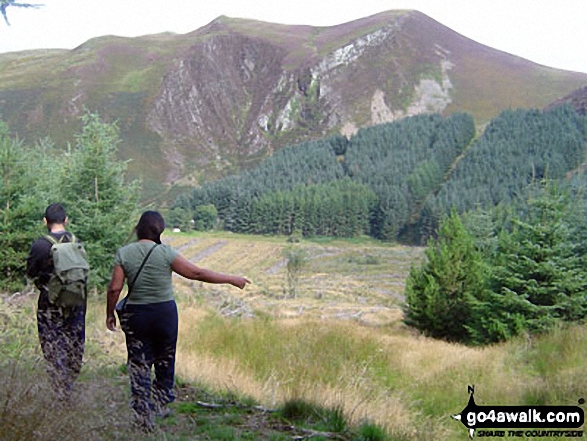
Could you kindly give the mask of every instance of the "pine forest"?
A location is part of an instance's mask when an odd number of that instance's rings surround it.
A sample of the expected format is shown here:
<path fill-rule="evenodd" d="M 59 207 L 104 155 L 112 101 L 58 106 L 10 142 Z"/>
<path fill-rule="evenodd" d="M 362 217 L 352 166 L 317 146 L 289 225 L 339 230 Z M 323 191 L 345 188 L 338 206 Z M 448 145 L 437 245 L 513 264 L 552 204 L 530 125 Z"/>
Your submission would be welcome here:
<path fill-rule="evenodd" d="M 194 218 L 197 228 L 211 228 L 219 218 L 221 228 L 238 233 L 349 237 L 367 235 L 383 240 L 422 244 L 435 232 L 441 219 L 454 207 L 461 213 L 480 208 L 486 209 L 521 199 L 530 185 L 543 179 L 563 180 L 572 175 L 577 186 L 584 180 L 581 172 L 587 135 L 587 120 L 568 105 L 546 111 L 520 109 L 503 111 L 477 136 L 474 119 L 464 112 L 445 117 L 436 114 L 415 116 L 394 122 L 361 129 L 354 137 L 335 136 L 292 146 L 276 152 L 253 169 L 205 184 L 177 198 L 172 216 L 174 222 Z"/>

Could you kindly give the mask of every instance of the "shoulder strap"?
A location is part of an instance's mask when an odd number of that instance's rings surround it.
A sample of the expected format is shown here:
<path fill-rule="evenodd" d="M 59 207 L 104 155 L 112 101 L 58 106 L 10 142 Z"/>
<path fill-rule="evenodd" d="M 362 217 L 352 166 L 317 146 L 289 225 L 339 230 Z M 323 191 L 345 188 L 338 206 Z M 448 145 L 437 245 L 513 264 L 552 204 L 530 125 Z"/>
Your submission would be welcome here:
<path fill-rule="evenodd" d="M 129 284 L 128 289 L 127 298 L 129 297 L 136 281 L 143 268 L 154 249 L 159 245 L 155 244 L 149 251 L 142 262 L 140 266 L 131 283 Z"/>
<path fill-rule="evenodd" d="M 42 236 L 47 240 L 53 245 L 55 245 L 59 243 L 59 242 L 56 238 L 49 234 Z"/>
<path fill-rule="evenodd" d="M 59 240 L 50 234 L 46 234 L 48 235 L 42 236 L 46 239 L 53 245 L 55 245 L 63 242 L 63 240 L 66 236 L 66 234 L 63 234 L 59 239 Z M 70 238 L 69 242 L 74 243 L 78 242 L 74 234 L 70 232 Z"/>

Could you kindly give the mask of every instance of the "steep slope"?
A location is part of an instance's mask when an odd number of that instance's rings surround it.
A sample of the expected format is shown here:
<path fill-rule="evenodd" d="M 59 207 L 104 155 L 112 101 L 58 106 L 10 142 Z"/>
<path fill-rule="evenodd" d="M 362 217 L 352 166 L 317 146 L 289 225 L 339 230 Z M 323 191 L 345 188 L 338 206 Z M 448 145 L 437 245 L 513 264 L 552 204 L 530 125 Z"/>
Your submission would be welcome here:
<path fill-rule="evenodd" d="M 91 40 L 71 51 L 31 51 L 0 55 L 0 115 L 20 137 L 31 142 L 48 135 L 60 145 L 72 140 L 84 107 L 98 112 L 107 120 L 118 120 L 123 140 L 121 156 L 132 159 L 130 172 L 144 179 L 147 194 L 155 194 L 167 184 L 193 185 L 249 166 L 284 145 L 337 133 L 352 135 L 358 128 L 425 112 L 451 114 L 457 111 L 470 112 L 481 125 L 506 108 L 541 107 L 587 83 L 587 75 L 548 68 L 476 43 L 416 11 L 391 11 L 333 27 L 290 26 L 221 17 L 201 29 L 185 35 L 164 34 L 131 39 L 110 36 Z"/>
<path fill-rule="evenodd" d="M 581 115 L 587 115 L 587 86 L 586 86 L 571 92 L 567 95 L 563 97 L 558 99 L 546 106 L 546 111 L 551 109 L 568 103 Z"/>

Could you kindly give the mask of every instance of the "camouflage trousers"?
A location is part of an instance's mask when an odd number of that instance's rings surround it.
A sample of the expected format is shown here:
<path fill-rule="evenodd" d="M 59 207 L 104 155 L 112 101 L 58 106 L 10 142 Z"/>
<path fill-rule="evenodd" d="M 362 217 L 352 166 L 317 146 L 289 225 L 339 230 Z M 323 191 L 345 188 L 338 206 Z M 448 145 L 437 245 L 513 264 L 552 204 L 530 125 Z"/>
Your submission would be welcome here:
<path fill-rule="evenodd" d="M 38 333 L 41 347 L 46 363 L 48 374 L 53 387 L 59 398 L 68 399 L 72 392 L 73 386 L 81 370 L 85 343 L 85 324 L 86 304 L 70 310 L 65 310 L 50 303 L 46 292 L 41 292 L 38 303 L 37 316 Z"/>

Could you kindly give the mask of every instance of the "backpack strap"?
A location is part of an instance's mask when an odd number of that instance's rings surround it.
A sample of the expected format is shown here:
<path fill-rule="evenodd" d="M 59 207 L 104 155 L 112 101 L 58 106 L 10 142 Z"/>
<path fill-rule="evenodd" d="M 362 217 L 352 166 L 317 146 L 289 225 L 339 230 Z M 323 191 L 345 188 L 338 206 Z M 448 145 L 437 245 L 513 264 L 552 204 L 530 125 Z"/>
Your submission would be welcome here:
<path fill-rule="evenodd" d="M 131 283 L 128 286 L 127 298 L 129 297 L 136 281 L 147 261 L 153 251 L 158 245 L 159 244 L 155 244 L 149 251 L 144 259 L 141 264 Z"/>
<path fill-rule="evenodd" d="M 50 234 L 46 234 L 48 235 L 42 236 L 46 239 L 53 245 L 60 244 L 58 243 L 63 243 L 63 239 L 67 236 L 64 233 L 59 239 L 59 240 Z M 73 233 L 69 233 L 71 237 L 70 238 L 68 242 L 72 243 L 76 243 L 77 239 Z"/>
<path fill-rule="evenodd" d="M 56 238 L 49 234 L 46 235 L 42 237 L 47 240 L 53 245 L 55 245 L 59 243 L 60 241 L 59 242 Z"/>

